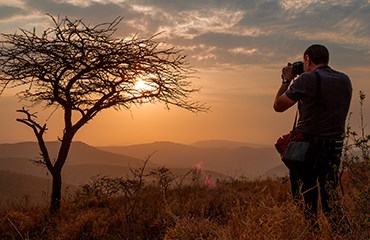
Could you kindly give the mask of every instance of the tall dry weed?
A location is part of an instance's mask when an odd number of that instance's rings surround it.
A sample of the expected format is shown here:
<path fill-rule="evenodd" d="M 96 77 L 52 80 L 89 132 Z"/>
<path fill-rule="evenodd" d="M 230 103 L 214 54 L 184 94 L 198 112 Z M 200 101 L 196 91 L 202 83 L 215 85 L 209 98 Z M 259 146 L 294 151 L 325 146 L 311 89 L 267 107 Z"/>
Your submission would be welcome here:
<path fill-rule="evenodd" d="M 365 124 L 360 127 L 362 133 L 358 134 L 348 125 L 346 135 L 346 142 L 343 155 L 343 166 L 341 172 L 341 202 L 350 223 L 351 229 L 347 234 L 340 234 L 334 231 L 325 216 L 319 215 L 320 230 L 313 231 L 307 226 L 299 205 L 293 204 L 287 177 L 261 180 L 219 179 L 211 189 L 205 185 L 205 175 L 195 169 L 182 176 L 176 176 L 168 168 L 160 168 L 144 172 L 145 165 L 135 170 L 130 178 L 97 177 L 83 187 L 74 199 L 62 202 L 62 207 L 59 215 L 50 216 L 46 208 L 19 205 L 0 211 L 0 239 L 12 239 L 99 240 L 121 239 L 136 240 L 146 239 L 185 240 L 201 239 L 224 240 L 247 240 L 294 239 L 303 240 L 320 239 L 325 240 L 338 239 L 346 239 L 366 240 L 370 239 L 370 170 L 369 147 L 370 135 L 365 135 Z M 366 95 L 360 94 L 361 107 Z"/>
<path fill-rule="evenodd" d="M 366 239 L 364 229 L 354 228 L 350 235 L 346 236 L 335 235 L 323 216 L 319 216 L 321 231 L 313 233 L 307 228 L 300 208 L 293 204 L 289 191 L 289 183 L 284 179 L 269 179 L 256 181 L 224 180 L 218 181 L 216 189 L 210 189 L 200 186 L 184 185 L 167 189 L 166 200 L 163 196 L 163 190 L 158 184 L 145 183 L 135 197 L 136 205 L 126 204 L 131 201 L 130 196 L 120 195 L 98 197 L 93 195 L 81 197 L 81 195 L 72 202 L 63 202 L 61 213 L 57 216 L 49 216 L 46 209 L 8 209 L 0 213 L 0 239 L 141 239 L 307 239 L 312 239 L 316 237 L 323 239 Z M 349 212 L 351 221 L 356 221 L 357 216 Z M 347 205 L 351 206 L 353 199 L 348 197 Z M 354 208 L 345 208 L 352 212 Z M 7 219 L 11 219 L 13 226 Z M 126 207 L 133 206 L 132 210 Z"/>

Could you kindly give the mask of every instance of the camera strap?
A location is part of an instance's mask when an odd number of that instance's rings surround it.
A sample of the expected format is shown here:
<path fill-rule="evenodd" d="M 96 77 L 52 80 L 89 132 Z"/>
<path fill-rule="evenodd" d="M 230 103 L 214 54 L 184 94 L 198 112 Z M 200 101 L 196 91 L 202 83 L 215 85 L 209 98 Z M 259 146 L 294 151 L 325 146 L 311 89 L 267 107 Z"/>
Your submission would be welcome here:
<path fill-rule="evenodd" d="M 321 78 L 316 69 L 314 72 L 316 76 L 317 81 L 316 92 L 317 97 L 315 102 L 315 106 L 320 110 L 321 94 Z M 298 108 L 298 104 L 296 112 L 293 126 L 292 130 L 293 134 L 297 125 L 299 112 Z M 316 123 L 320 122 L 319 121 L 319 112 L 316 117 Z"/>

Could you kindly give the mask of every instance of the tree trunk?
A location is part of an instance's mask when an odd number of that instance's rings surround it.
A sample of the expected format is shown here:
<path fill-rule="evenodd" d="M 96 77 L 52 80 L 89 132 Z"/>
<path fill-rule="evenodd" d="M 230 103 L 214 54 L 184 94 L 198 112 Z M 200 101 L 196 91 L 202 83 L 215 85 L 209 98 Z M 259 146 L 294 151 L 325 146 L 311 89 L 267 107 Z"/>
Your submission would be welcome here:
<path fill-rule="evenodd" d="M 62 177 L 61 175 L 62 169 L 68 156 L 74 134 L 68 133 L 66 131 L 61 142 L 61 144 L 58 155 L 57 160 L 52 168 L 51 172 L 50 170 L 53 179 L 52 188 L 51 202 L 50 209 L 51 214 L 54 214 L 59 212 L 60 208 L 61 194 L 62 182 Z"/>
<path fill-rule="evenodd" d="M 61 173 L 61 169 L 54 169 L 53 173 L 52 174 L 52 192 L 51 199 L 50 212 L 53 214 L 58 213 L 60 209 L 61 193 L 62 184 Z"/>

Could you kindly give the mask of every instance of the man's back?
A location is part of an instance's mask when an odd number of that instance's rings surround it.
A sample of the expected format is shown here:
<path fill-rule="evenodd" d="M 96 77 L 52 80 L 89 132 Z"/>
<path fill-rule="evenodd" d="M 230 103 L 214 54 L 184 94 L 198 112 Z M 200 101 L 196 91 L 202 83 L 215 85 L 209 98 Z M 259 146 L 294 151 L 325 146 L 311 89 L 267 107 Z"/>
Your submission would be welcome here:
<path fill-rule="evenodd" d="M 322 66 L 311 72 L 304 73 L 294 82 L 286 93 L 288 97 L 299 102 L 299 108 L 300 116 L 296 130 L 310 135 L 325 136 L 341 136 L 344 131 L 345 123 L 350 104 L 352 92 L 352 88 L 350 80 L 348 76 L 340 72 L 334 70 L 327 66 Z M 317 74 L 320 76 L 320 86 L 318 86 L 319 80 Z M 320 89 L 320 95 L 316 92 Z"/>
<path fill-rule="evenodd" d="M 304 144 L 298 142 L 296 146 L 305 146 L 295 152 L 296 159 L 291 160 L 297 164 L 288 165 L 292 195 L 295 203 L 299 201 L 303 195 L 305 205 L 304 214 L 308 224 L 316 231 L 319 226 L 317 221 L 318 207 L 318 198 L 320 197 L 322 210 L 328 219 L 333 228 L 346 228 L 348 222 L 341 208 L 340 200 L 335 193 L 338 182 L 338 171 L 341 161 L 342 139 L 352 94 L 352 88 L 350 80 L 346 75 L 332 69 L 328 66 L 329 60 L 329 51 L 325 46 L 318 44 L 313 44 L 306 49 L 303 55 L 303 73 L 292 83 L 298 72 L 293 71 L 293 64 L 289 63 L 281 70 L 282 83 L 276 95 L 274 102 L 274 111 L 283 112 L 298 103 L 300 116 L 298 125 L 295 130 L 303 133 L 301 139 Z M 304 158 L 303 162 L 298 160 Z"/>

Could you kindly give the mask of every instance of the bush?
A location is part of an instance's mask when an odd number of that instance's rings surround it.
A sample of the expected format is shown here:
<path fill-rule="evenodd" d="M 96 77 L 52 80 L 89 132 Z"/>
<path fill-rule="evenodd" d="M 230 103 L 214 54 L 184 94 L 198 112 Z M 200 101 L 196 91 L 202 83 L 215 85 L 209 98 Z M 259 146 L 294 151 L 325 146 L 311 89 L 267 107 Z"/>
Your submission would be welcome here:
<path fill-rule="evenodd" d="M 95 178 L 88 184 L 82 187 L 74 201 L 62 202 L 61 214 L 50 216 L 47 208 L 23 207 L 10 208 L 0 212 L 0 239 L 53 239 L 57 240 L 72 239 L 87 239 L 100 240 L 121 239 L 150 240 L 163 239 L 169 240 L 176 239 L 242 239 L 352 239 L 361 240 L 370 239 L 370 189 L 370 171 L 369 144 L 370 136 L 365 134 L 363 124 L 361 128 L 361 134 L 357 134 L 348 124 L 346 135 L 346 143 L 344 148 L 341 174 L 342 204 L 351 225 L 350 232 L 344 235 L 333 232 L 328 221 L 323 215 L 319 215 L 320 232 L 311 232 L 305 225 L 305 221 L 301 209 L 293 204 L 287 179 L 283 178 L 250 181 L 234 179 L 220 180 L 210 189 L 204 180 L 207 176 L 198 171 L 191 171 L 185 175 L 192 178 L 186 182 L 184 177 L 179 180 L 169 169 L 162 168 L 146 173 L 144 170 L 145 166 L 133 171 L 132 178 L 115 178 L 103 177 Z M 361 92 L 360 97 L 361 107 L 365 98 Z"/>
<path fill-rule="evenodd" d="M 351 204 L 347 204 L 348 212 L 351 216 L 353 220 L 352 222 L 355 228 L 362 229 L 369 231 L 370 211 L 370 144 L 369 146 L 370 136 L 365 133 L 366 127 L 363 114 L 363 107 L 366 96 L 363 92 L 359 91 L 360 103 L 360 134 L 353 130 L 350 124 L 351 113 L 346 130 L 345 140 L 346 138 L 343 154 L 343 161 L 341 174 L 342 186 L 342 192 L 345 198 L 349 198 L 347 201 L 351 202 Z M 368 236 L 370 235 L 367 231 Z"/>

